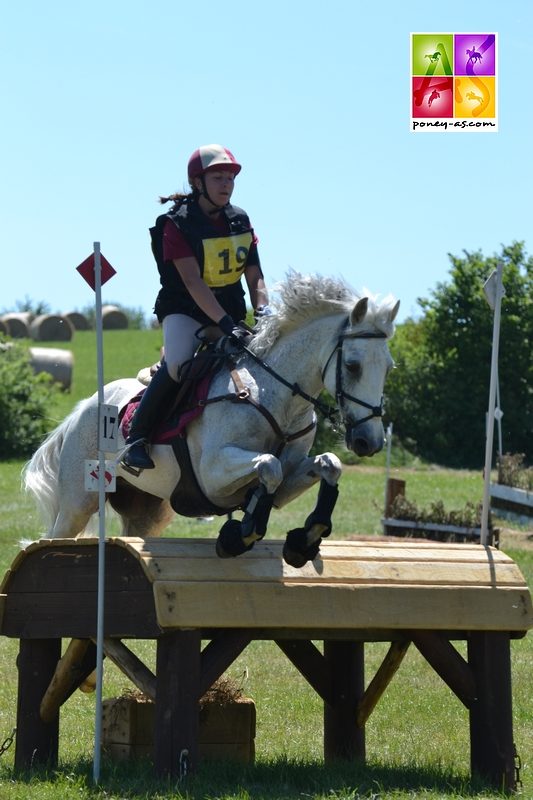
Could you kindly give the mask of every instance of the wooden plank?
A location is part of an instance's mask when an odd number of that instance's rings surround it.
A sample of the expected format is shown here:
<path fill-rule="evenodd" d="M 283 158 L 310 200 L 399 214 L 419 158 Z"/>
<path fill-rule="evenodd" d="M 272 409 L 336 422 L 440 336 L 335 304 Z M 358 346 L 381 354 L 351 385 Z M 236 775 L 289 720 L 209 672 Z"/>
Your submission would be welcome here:
<path fill-rule="evenodd" d="M 6 593 L 63 591 L 88 592 L 96 590 L 98 569 L 98 547 L 74 543 L 66 546 L 62 545 L 29 548 L 29 552 L 23 560 L 18 556 L 18 568 L 12 571 L 5 583 Z M 123 548 L 108 546 L 106 552 L 105 592 L 130 591 L 142 591 L 149 588 L 149 584 L 141 566 L 135 556 Z"/>
<path fill-rule="evenodd" d="M 96 638 L 97 602 L 96 591 L 89 593 L 62 592 L 44 594 L 16 593 L 7 595 L 2 634 L 10 637 L 21 638 L 49 638 L 57 636 L 60 631 L 63 638 Z M 115 636 L 121 638 L 153 638 L 161 632 L 155 618 L 153 594 L 150 590 L 143 592 L 118 592 L 106 594 L 104 625 L 106 636 Z"/>
<path fill-rule="evenodd" d="M 410 560 L 389 562 L 376 560 L 366 561 L 337 559 L 306 564 L 301 570 L 267 559 L 255 563 L 253 571 L 248 563 L 230 560 L 196 559 L 183 558 L 158 560 L 158 581 L 239 582 L 245 581 L 262 582 L 281 582 L 285 584 L 345 584 L 355 585 L 364 583 L 405 585 L 510 586 L 524 587 L 524 579 L 517 565 L 511 561 L 475 563 L 452 561 L 443 562 L 435 561 L 414 562 Z"/>
<path fill-rule="evenodd" d="M 327 629 L 380 628 L 402 629 L 491 630 L 524 631 L 533 626 L 533 610 L 528 589 L 498 589 L 473 587 L 419 586 L 345 586 L 341 584 L 328 586 L 269 583 L 162 582 L 153 584 L 157 619 L 162 628 L 190 627 L 209 628 L 226 627 L 249 628 L 323 628 Z"/>
<path fill-rule="evenodd" d="M 392 642 L 390 647 L 384 659 L 360 700 L 357 707 L 356 720 L 356 725 L 362 729 L 397 671 L 411 643 L 409 639 L 404 641 Z"/>
<path fill-rule="evenodd" d="M 495 498 L 518 504 L 528 509 L 533 513 L 533 491 L 529 491 L 522 489 L 501 484 L 490 484 L 490 493 L 491 499 Z"/>
<path fill-rule="evenodd" d="M 328 540 L 321 543 L 321 560 L 340 558 L 370 559 L 393 558 L 411 558 L 420 559 L 487 560 L 486 550 L 477 544 L 467 543 L 462 544 L 425 540 L 416 542 L 398 539 L 390 540 L 373 536 L 360 540 Z M 220 559 L 215 558 L 215 541 L 208 539 L 148 539 L 140 546 L 134 542 L 128 545 L 129 551 L 137 554 L 138 560 L 149 562 L 154 559 L 181 558 L 214 559 L 220 563 Z M 252 550 L 229 563 L 245 562 L 250 563 L 265 559 L 282 561 L 283 540 L 273 540 L 265 539 L 255 545 Z M 510 560 L 503 552 L 494 549 L 494 559 L 499 560 Z M 154 577 L 158 577 L 156 567 Z"/>
<path fill-rule="evenodd" d="M 322 543 L 318 563 L 338 559 L 361 561 L 369 560 L 388 561 L 395 560 L 473 562 L 486 563 L 489 558 L 496 563 L 513 561 L 504 553 L 494 547 L 488 551 L 476 544 L 462 543 L 435 542 L 428 540 L 417 542 L 396 539 L 389 542 L 360 542 L 344 541 Z M 171 569 L 164 561 L 174 559 L 178 562 L 185 558 L 194 560 L 210 561 L 230 569 L 230 564 L 245 564 L 250 571 L 257 569 L 258 562 L 272 561 L 271 569 L 278 565 L 290 575 L 295 570 L 283 562 L 282 555 L 283 542 L 264 540 L 256 544 L 252 550 L 236 559 L 222 561 L 215 556 L 213 542 L 206 548 L 206 542 L 201 543 L 194 540 L 160 540 L 162 541 L 136 552 L 139 560 L 143 562 L 153 581 L 160 579 L 162 566 L 167 572 Z"/>
<path fill-rule="evenodd" d="M 445 533 L 451 533 L 473 538 L 480 538 L 481 527 L 470 527 L 446 524 L 391 518 L 385 518 L 381 520 L 384 525 L 389 528 L 402 528 L 417 531 L 431 531 Z"/>

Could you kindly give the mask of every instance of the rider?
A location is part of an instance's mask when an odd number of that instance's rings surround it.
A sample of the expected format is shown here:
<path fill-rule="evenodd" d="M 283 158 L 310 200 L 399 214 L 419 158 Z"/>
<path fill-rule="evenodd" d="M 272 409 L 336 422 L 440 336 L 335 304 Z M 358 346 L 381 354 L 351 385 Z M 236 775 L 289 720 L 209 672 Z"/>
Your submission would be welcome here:
<path fill-rule="evenodd" d="M 209 144 L 196 149 L 188 161 L 188 180 L 191 190 L 188 194 L 178 194 L 160 198 L 161 203 L 175 202 L 168 214 L 160 216 L 151 230 L 153 251 L 158 265 L 161 287 L 156 300 L 154 311 L 163 329 L 164 361 L 152 377 L 133 418 L 122 463 L 137 470 L 155 467 L 147 449 L 153 428 L 164 412 L 165 406 L 175 394 L 183 365 L 190 360 L 199 343 L 196 334 L 203 325 L 217 324 L 223 334 L 239 339 L 245 335 L 245 330 L 237 324 L 246 317 L 246 307 L 241 279 L 244 274 L 254 311 L 259 315 L 270 313 L 268 297 L 258 254 L 256 236 L 244 210 L 230 204 L 236 175 L 240 172 L 241 166 L 230 151 L 218 144 Z"/>

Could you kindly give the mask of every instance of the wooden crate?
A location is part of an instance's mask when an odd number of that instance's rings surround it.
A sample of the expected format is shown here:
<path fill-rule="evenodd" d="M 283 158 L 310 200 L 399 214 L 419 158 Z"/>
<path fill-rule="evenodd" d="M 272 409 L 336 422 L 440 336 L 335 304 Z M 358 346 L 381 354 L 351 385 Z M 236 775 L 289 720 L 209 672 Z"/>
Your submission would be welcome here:
<path fill-rule="evenodd" d="M 224 759 L 246 763 L 253 763 L 255 754 L 256 709 L 252 699 L 241 697 L 223 705 L 209 701 L 202 703 L 200 711 L 199 760 L 219 760 Z M 108 699 L 103 702 L 102 745 L 104 752 L 117 760 L 125 760 L 144 757 L 153 758 L 153 749 L 155 714 L 155 704 L 147 698 L 139 696 L 124 697 Z"/>

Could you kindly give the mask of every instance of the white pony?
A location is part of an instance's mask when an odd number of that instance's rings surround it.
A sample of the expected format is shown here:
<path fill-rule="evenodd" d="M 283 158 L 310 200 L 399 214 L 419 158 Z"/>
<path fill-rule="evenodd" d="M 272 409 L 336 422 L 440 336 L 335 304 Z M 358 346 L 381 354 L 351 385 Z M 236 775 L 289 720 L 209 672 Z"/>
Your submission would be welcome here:
<path fill-rule="evenodd" d="M 298 567 L 317 555 L 321 536 L 328 535 L 342 465 L 333 453 L 308 456 L 314 437 L 316 420 L 315 409 L 324 410 L 318 396 L 324 387 L 335 397 L 344 427 L 346 446 L 360 455 L 371 456 L 383 447 L 382 400 L 385 378 L 393 363 L 386 340 L 392 335 L 399 303 L 389 296 L 380 303 L 370 296 L 358 297 L 341 280 L 290 273 L 278 288 L 279 299 L 275 315 L 261 319 L 247 352 L 237 353 L 234 369 L 224 366 L 213 379 L 204 412 L 187 427 L 187 443 L 196 484 L 206 504 L 191 511 L 175 491 L 186 468 L 179 465 L 171 444 L 153 444 L 150 451 L 156 468 L 134 475 L 117 465 L 117 491 L 107 498 L 122 519 L 122 536 L 158 536 L 176 512 L 195 517 L 206 511 L 229 515 L 217 541 L 217 553 L 223 557 L 240 555 L 264 535 L 271 507 L 281 507 L 321 480 L 318 503 L 302 529 L 290 532 L 284 558 Z M 97 457 L 98 398 L 96 394 L 78 404 L 70 415 L 49 435 L 24 468 L 23 481 L 49 526 L 45 537 L 73 537 L 83 532 L 98 507 L 98 493 L 85 491 L 84 462 Z M 122 408 L 144 387 L 135 379 L 120 379 L 104 386 L 104 402 Z M 230 518 L 237 508 L 245 511 L 241 521 Z"/>

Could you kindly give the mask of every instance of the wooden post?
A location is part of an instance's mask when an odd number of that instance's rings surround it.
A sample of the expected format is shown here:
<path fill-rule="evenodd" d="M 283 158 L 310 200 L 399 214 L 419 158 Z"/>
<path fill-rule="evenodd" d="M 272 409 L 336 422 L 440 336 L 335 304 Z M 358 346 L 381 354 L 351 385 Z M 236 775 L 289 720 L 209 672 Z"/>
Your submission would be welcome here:
<path fill-rule="evenodd" d="M 405 490 L 406 482 L 403 480 L 392 478 L 388 478 L 386 485 L 385 502 L 385 520 L 383 524 L 385 535 L 390 535 L 394 536 L 396 533 L 394 527 L 387 525 L 386 520 L 390 518 L 392 505 L 397 496 L 405 496 Z"/>
<path fill-rule="evenodd" d="M 468 642 L 468 660 L 475 677 L 477 696 L 470 709 L 471 770 L 485 779 L 497 790 L 508 792 L 516 790 L 516 779 L 514 762 L 510 647 L 510 635 L 502 632 L 475 632 L 471 633 Z"/>
<path fill-rule="evenodd" d="M 35 765 L 45 765 L 52 768 L 57 766 L 59 735 L 59 712 L 48 723 L 42 720 L 40 714 L 41 701 L 51 681 L 61 654 L 61 639 L 21 639 L 17 664 L 18 669 L 17 732 L 15 754 L 15 770 L 26 770 Z"/>
<path fill-rule="evenodd" d="M 183 777 L 190 771 L 194 771 L 198 763 L 199 711 L 201 657 L 201 634 L 199 630 L 178 630 L 163 633 L 157 641 L 155 730 L 154 741 L 154 756 L 156 772 L 160 776 Z"/>
<path fill-rule="evenodd" d="M 385 516 L 389 518 L 392 505 L 397 496 L 405 496 L 405 490 L 406 482 L 403 480 L 393 478 L 389 478 L 387 482 L 386 493 L 385 512 Z"/>
<path fill-rule="evenodd" d="M 341 759 L 352 760 L 357 759 L 365 761 L 365 734 L 364 727 L 358 728 L 356 724 L 356 717 L 358 705 L 364 694 L 364 642 L 357 642 L 326 640 L 324 644 L 324 657 L 328 665 L 331 678 L 331 689 L 332 703 L 324 703 L 324 757 L 326 762 Z"/>

